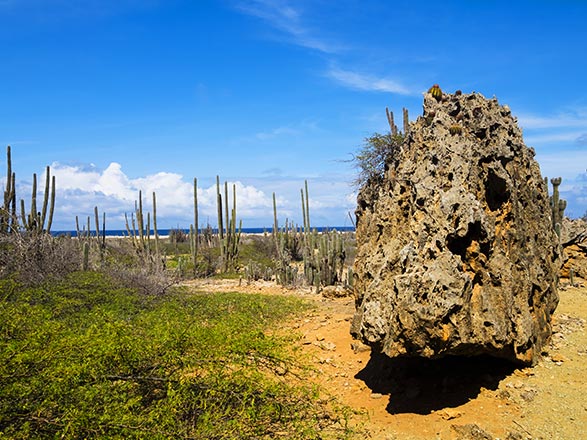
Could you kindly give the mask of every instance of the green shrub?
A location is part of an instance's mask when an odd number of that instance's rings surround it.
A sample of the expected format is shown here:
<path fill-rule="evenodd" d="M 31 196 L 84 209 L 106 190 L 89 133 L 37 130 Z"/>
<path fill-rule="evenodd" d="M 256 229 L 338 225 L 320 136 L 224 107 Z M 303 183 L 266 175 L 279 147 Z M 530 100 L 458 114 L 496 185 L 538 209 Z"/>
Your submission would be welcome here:
<path fill-rule="evenodd" d="M 308 308 L 299 300 L 275 296 L 247 295 L 235 293 L 193 294 L 178 291 L 164 296 L 146 296 L 116 285 L 107 276 L 92 272 L 76 272 L 60 280 L 28 288 L 9 278 L 0 281 L 0 438 L 64 438 L 165 439 L 169 438 L 220 439 L 245 438 L 322 438 L 319 432 L 324 408 L 317 404 L 315 389 L 295 378 L 304 371 L 288 347 L 291 340 L 267 334 L 267 327 Z"/>
<path fill-rule="evenodd" d="M 400 149 L 404 139 L 403 134 L 398 134 L 394 135 L 390 133 L 384 134 L 375 133 L 369 137 L 365 138 L 363 146 L 352 161 L 358 170 L 358 175 L 354 183 L 358 187 L 364 186 L 369 180 L 382 178 L 386 168 Z"/>

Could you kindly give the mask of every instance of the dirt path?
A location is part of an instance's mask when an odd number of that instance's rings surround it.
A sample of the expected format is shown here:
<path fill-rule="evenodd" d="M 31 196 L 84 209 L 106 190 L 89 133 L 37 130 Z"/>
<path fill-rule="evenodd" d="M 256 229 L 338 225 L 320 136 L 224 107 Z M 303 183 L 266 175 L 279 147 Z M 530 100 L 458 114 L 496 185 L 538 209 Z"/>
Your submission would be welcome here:
<path fill-rule="evenodd" d="M 362 432 L 361 438 L 418 440 L 439 439 L 455 440 L 462 439 L 587 439 L 587 427 L 587 288 L 568 287 L 560 290 L 560 304 L 555 314 L 553 339 L 540 363 L 533 368 L 520 369 L 499 360 L 455 358 L 435 361 L 415 360 L 392 360 L 371 354 L 368 348 L 352 340 L 349 331 L 354 305 L 352 298 L 326 299 L 307 290 L 287 290 L 270 283 L 259 283 L 247 286 L 229 280 L 219 284 L 215 281 L 209 285 L 201 284 L 194 287 L 206 290 L 233 290 L 301 296 L 317 303 L 316 311 L 299 322 L 288 324 L 284 330 L 292 329 L 300 334 L 299 347 L 315 364 L 315 379 L 329 395 L 353 410 L 350 423 Z"/>

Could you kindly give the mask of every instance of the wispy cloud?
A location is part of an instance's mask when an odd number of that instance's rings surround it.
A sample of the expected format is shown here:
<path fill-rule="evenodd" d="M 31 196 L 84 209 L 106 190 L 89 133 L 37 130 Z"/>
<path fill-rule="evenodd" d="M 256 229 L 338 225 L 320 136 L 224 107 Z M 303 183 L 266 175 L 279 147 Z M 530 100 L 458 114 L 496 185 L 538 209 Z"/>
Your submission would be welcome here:
<path fill-rule="evenodd" d="M 524 137 L 525 141 L 528 145 L 541 145 L 559 142 L 572 143 L 576 143 L 577 145 L 586 145 L 587 139 L 583 140 L 583 144 L 581 144 L 581 140 L 587 135 L 582 131 L 578 131 L 574 130 L 570 131 L 559 131 L 557 130 L 553 131 L 551 130 L 545 133 L 534 133 Z M 529 129 L 528 132 L 532 132 Z"/>
<path fill-rule="evenodd" d="M 394 93 L 404 95 L 414 95 L 419 92 L 410 89 L 399 82 L 391 78 L 380 78 L 372 75 L 359 73 L 354 71 L 339 69 L 341 68 L 331 68 L 326 72 L 326 76 L 336 81 L 342 85 L 357 90 L 383 92 Z"/>
<path fill-rule="evenodd" d="M 319 36 L 304 23 L 302 11 L 299 6 L 293 7 L 288 0 L 241 0 L 236 3 L 236 8 L 246 14 L 262 19 L 283 33 L 296 45 L 316 50 L 325 53 L 330 54 L 338 52 L 342 49 L 342 46 L 334 42 L 330 42 Z"/>
<path fill-rule="evenodd" d="M 575 142 L 579 145 L 583 146 L 587 146 L 587 133 L 583 133 L 575 139 Z"/>
<path fill-rule="evenodd" d="M 560 149 L 562 143 L 568 147 L 584 147 L 587 143 L 587 109 L 583 107 L 579 107 L 573 109 L 548 115 L 522 114 L 517 117 L 520 125 L 524 130 L 524 137 L 527 144 L 548 147 L 559 148 L 558 154 L 561 153 Z"/>
<path fill-rule="evenodd" d="M 306 135 L 309 133 L 314 133 L 320 130 L 317 122 L 312 120 L 302 120 L 302 121 L 270 128 L 262 129 L 254 133 L 237 137 L 232 141 L 240 145 L 244 143 L 253 144 L 258 144 L 261 142 L 272 141 L 279 138 L 286 137 L 298 137 Z"/>
<path fill-rule="evenodd" d="M 587 165 L 587 151 L 583 150 L 576 150 L 572 152 L 566 151 L 537 152 L 536 158 L 540 165 L 542 174 L 548 176 L 560 176 L 564 178 L 562 180 L 573 179 L 578 175 L 585 172 Z M 572 156 L 572 160 L 568 159 Z"/>
<path fill-rule="evenodd" d="M 289 127 L 277 127 L 277 128 L 264 132 L 260 132 L 255 134 L 255 138 L 259 140 L 267 140 L 275 138 L 280 136 L 287 135 L 296 135 L 300 133 L 300 131 L 296 129 Z"/>
<path fill-rule="evenodd" d="M 294 4 L 288 0 L 239 0 L 235 8 L 244 13 L 262 19 L 272 27 L 283 33 L 292 44 L 316 50 L 328 55 L 331 63 L 335 63 L 334 57 L 342 51 L 348 52 L 349 48 L 338 41 L 329 40 L 323 37 L 320 32 L 308 27 L 308 14 L 305 14 L 299 2 Z M 350 89 L 365 91 L 385 92 L 406 95 L 416 95 L 422 91 L 405 86 L 400 80 L 388 77 L 380 77 L 367 73 L 361 73 L 332 66 L 325 74 L 326 77 Z"/>
<path fill-rule="evenodd" d="M 581 108 L 577 108 L 572 111 L 548 115 L 522 114 L 518 114 L 518 120 L 521 126 L 528 129 L 566 128 L 587 127 L 587 109 Z"/>

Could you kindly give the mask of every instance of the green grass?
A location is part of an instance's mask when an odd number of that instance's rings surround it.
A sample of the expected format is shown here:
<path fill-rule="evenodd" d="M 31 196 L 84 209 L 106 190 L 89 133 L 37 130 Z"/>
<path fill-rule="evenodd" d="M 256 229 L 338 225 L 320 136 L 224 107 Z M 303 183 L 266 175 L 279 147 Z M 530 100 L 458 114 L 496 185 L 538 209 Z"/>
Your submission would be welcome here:
<path fill-rule="evenodd" d="M 304 368 L 290 348 L 292 336 L 279 338 L 270 329 L 282 321 L 303 313 L 310 306 L 294 298 L 233 293 L 195 294 L 179 291 L 167 296 L 149 297 L 115 285 L 104 275 L 87 272 L 73 274 L 61 281 L 34 288 L 23 288 L 10 279 L 0 281 L 0 438 L 23 439 L 35 438 L 188 439 L 286 438 L 297 439 L 324 438 L 324 407 L 318 403 L 318 391 L 303 380 Z M 340 439 L 345 432 L 339 425 L 333 436 Z"/>

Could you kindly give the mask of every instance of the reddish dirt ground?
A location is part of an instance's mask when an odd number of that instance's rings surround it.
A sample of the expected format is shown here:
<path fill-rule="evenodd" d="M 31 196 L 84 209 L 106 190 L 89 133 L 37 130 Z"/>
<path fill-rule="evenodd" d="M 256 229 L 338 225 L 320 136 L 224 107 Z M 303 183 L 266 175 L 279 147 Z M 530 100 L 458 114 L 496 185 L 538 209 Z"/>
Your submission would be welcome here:
<path fill-rule="evenodd" d="M 454 358 L 433 361 L 391 359 L 371 353 L 369 348 L 353 340 L 348 332 L 355 306 L 352 297 L 327 299 L 307 289 L 290 290 L 265 282 L 238 285 L 238 281 L 227 280 L 193 283 L 198 290 L 219 291 L 225 290 L 299 296 L 316 303 L 316 309 L 299 321 L 285 325 L 282 330 L 299 333 L 298 348 L 315 366 L 314 379 L 321 387 L 325 395 L 334 397 L 334 401 L 351 409 L 349 424 L 360 433 L 356 438 L 421 440 L 434 439 L 460 440 L 471 439 L 587 439 L 587 433 L 587 303 L 587 288 L 582 280 L 577 287 L 570 287 L 566 281 L 561 282 L 560 302 L 554 317 L 554 334 L 539 363 L 533 368 L 519 368 L 503 361 L 487 358 L 476 359 Z"/>

